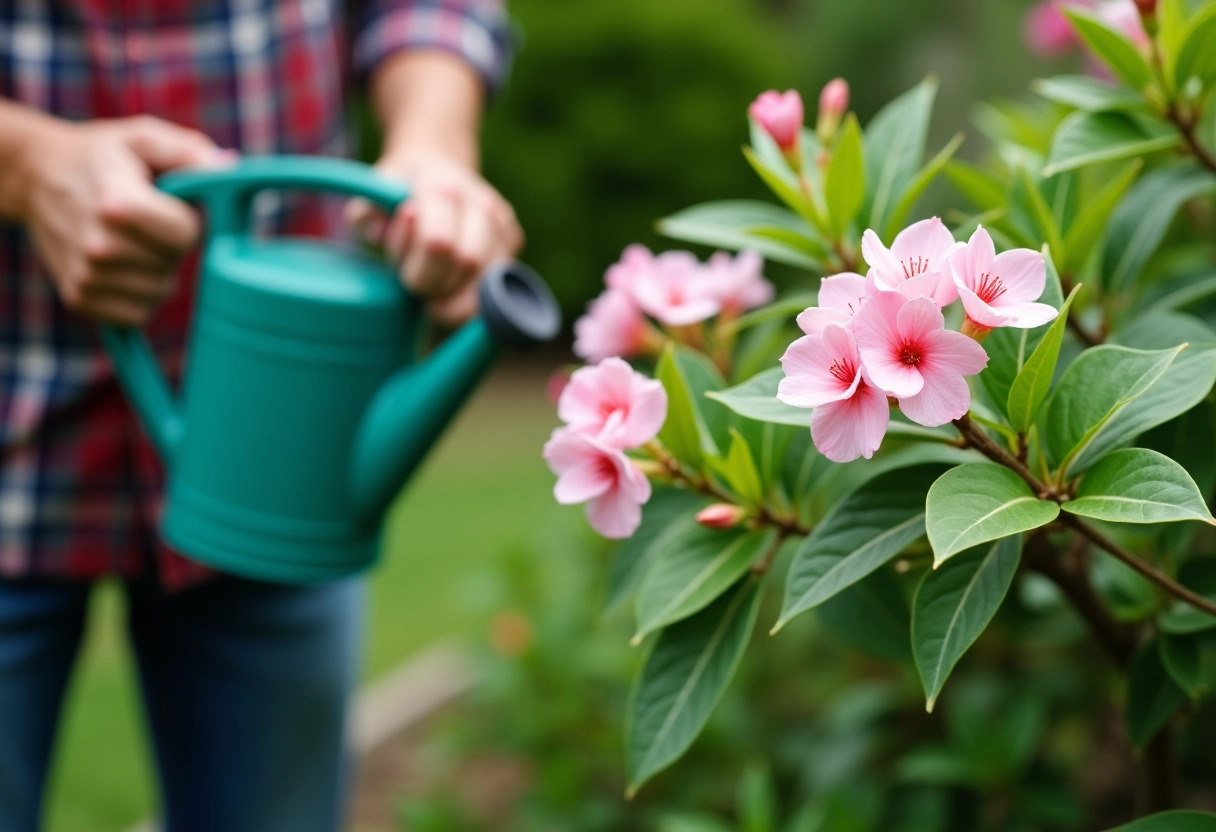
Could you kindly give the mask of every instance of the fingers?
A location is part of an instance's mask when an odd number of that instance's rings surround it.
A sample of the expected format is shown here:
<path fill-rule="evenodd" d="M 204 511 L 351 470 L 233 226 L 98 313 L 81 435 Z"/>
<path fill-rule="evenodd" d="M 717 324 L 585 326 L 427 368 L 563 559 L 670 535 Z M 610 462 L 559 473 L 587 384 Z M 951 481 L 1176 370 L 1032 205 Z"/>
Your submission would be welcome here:
<path fill-rule="evenodd" d="M 467 283 L 458 293 L 431 301 L 427 308 L 429 317 L 441 325 L 452 327 L 459 325 L 476 315 L 478 310 L 478 282 Z"/>
<path fill-rule="evenodd" d="M 127 124 L 126 139 L 131 150 L 145 162 L 155 174 L 181 167 L 214 163 L 221 154 L 219 149 L 205 134 L 148 116 L 141 116 L 130 119 Z"/>
<path fill-rule="evenodd" d="M 364 198 L 354 198 L 347 201 L 344 207 L 344 218 L 347 224 L 357 235 L 364 242 L 370 245 L 378 245 L 383 244 L 388 224 L 388 220 L 384 212 Z"/>
<path fill-rule="evenodd" d="M 199 219 L 189 205 L 142 183 L 132 185 L 120 194 L 109 194 L 104 197 L 99 212 L 105 222 L 126 233 L 129 237 L 146 242 L 151 248 L 171 257 L 179 257 L 196 244 L 200 230 Z"/>
<path fill-rule="evenodd" d="M 460 288 L 458 272 L 455 259 L 456 245 L 460 229 L 461 216 L 459 199 L 455 194 L 445 191 L 419 195 L 408 212 L 413 215 L 412 232 L 404 253 L 404 274 L 406 285 L 417 293 L 429 298 L 446 297 Z"/>

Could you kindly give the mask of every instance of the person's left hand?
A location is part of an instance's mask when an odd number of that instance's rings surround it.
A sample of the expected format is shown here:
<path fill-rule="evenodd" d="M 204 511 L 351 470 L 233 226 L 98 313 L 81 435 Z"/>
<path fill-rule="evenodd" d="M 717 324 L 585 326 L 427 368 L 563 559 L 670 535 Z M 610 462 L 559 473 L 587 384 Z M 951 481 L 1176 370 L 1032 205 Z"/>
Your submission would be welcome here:
<path fill-rule="evenodd" d="M 511 205 L 471 167 L 440 154 L 400 151 L 384 156 L 376 165 L 378 173 L 409 184 L 411 196 L 387 222 L 383 214 L 363 200 L 352 200 L 346 215 L 367 241 L 382 243 L 388 255 L 400 266 L 402 280 L 407 287 L 425 299 L 430 317 L 446 326 L 461 323 L 476 314 L 478 278 L 490 265 L 513 258 L 523 246 L 524 236 Z"/>

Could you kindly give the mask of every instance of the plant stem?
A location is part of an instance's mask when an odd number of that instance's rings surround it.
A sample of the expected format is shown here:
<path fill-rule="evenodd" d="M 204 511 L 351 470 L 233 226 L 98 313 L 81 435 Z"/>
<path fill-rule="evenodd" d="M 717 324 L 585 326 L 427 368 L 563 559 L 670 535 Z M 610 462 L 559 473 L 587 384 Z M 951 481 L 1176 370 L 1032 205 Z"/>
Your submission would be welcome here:
<path fill-rule="evenodd" d="M 1060 521 L 1092 541 L 1097 546 L 1118 559 L 1175 597 L 1211 615 L 1216 616 L 1216 603 L 1192 591 L 1155 567 L 1141 560 L 1098 531 L 1074 515 L 1061 513 Z"/>
<path fill-rule="evenodd" d="M 1070 315 L 1066 322 L 1066 326 L 1088 347 L 1092 347 L 1097 346 L 1103 343 L 1103 339 L 1095 335 L 1086 329 L 1075 318 Z"/>
<path fill-rule="evenodd" d="M 1197 119 L 1194 115 L 1185 118 L 1179 111 L 1176 103 L 1172 102 L 1165 113 L 1166 118 L 1175 126 L 1188 148 L 1198 161 L 1211 172 L 1216 173 L 1216 155 L 1202 145 L 1196 133 Z"/>
<path fill-rule="evenodd" d="M 1039 499 L 1055 499 L 1060 496 L 1055 487 L 1044 484 L 1036 478 L 1027 465 L 995 442 L 971 419 L 970 414 L 965 414 L 953 423 L 960 432 L 967 445 L 976 449 L 993 461 L 1010 468 L 1026 482 Z"/>

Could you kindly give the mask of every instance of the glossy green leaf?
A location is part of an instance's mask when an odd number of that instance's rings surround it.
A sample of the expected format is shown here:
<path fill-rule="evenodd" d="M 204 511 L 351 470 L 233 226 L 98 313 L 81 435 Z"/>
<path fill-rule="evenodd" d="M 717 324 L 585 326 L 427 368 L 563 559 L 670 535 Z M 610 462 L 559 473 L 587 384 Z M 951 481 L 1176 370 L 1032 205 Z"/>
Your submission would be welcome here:
<path fill-rule="evenodd" d="M 769 259 L 802 269 L 819 270 L 822 266 L 821 261 L 805 251 L 756 232 L 761 229 L 780 228 L 809 241 L 809 227 L 803 218 L 779 206 L 757 201 L 732 200 L 705 203 L 685 209 L 660 220 L 657 225 L 659 233 L 676 239 L 733 250 L 752 249 Z"/>
<path fill-rule="evenodd" d="M 1084 266 L 1106 227 L 1107 223 L 1124 194 L 1134 181 L 1143 165 L 1142 160 L 1136 159 L 1110 180 L 1095 194 L 1085 201 L 1064 237 L 1064 247 L 1066 258 L 1062 266 L 1066 273 L 1076 272 Z"/>
<path fill-rule="evenodd" d="M 1172 62 L 1174 82 L 1176 89 L 1185 89 L 1190 79 L 1198 78 L 1202 87 L 1206 90 L 1216 79 L 1216 7 L 1210 4 L 1206 4 L 1198 9 L 1195 14 L 1186 21 L 1180 34 L 1176 60 Z"/>
<path fill-rule="evenodd" d="M 1196 484 L 1182 466 L 1168 457 L 1155 451 L 1139 448 L 1129 448 L 1112 452 L 1101 459 L 1088 470 L 1082 479 L 1074 500 L 1064 503 L 1062 508 L 1073 514 L 1111 522 L 1132 523 L 1152 523 L 1191 520 L 1215 523 Z"/>
<path fill-rule="evenodd" d="M 888 217 L 920 169 L 925 149 L 931 112 L 937 88 L 937 79 L 928 78 L 912 89 L 891 101 L 874 116 L 865 130 L 864 145 L 866 197 L 862 213 L 863 223 L 867 228 L 882 229 L 886 227 Z"/>
<path fill-rule="evenodd" d="M 1167 635 L 1158 638 L 1158 646 L 1163 667 L 1173 680 L 1193 701 L 1207 694 L 1216 678 L 1216 640 L 1199 635 Z"/>
<path fill-rule="evenodd" d="M 757 506 L 763 501 L 764 492 L 759 471 L 754 457 L 746 439 L 737 430 L 731 429 L 731 443 L 726 458 L 722 460 L 711 460 L 711 465 L 717 473 L 725 479 L 728 486 L 742 501 L 745 506 Z"/>
<path fill-rule="evenodd" d="M 639 590 L 637 601 L 638 629 L 633 641 L 638 644 L 648 634 L 691 615 L 711 603 L 747 572 L 751 565 L 760 559 L 775 542 L 774 531 L 753 531 L 740 529 L 724 531 L 699 527 L 696 531 L 680 539 L 679 544 L 661 552 L 647 574 Z"/>
<path fill-rule="evenodd" d="M 1084 42 L 1095 55 L 1112 70 L 1116 77 L 1137 91 L 1142 91 L 1153 82 L 1152 72 L 1145 57 L 1126 36 L 1107 25 L 1096 16 L 1076 7 L 1064 6 L 1063 10 Z"/>
<path fill-rule="evenodd" d="M 669 343 L 660 358 L 656 370 L 656 377 L 663 385 L 668 397 L 668 416 L 659 434 L 660 441 L 680 460 L 696 467 L 700 466 L 705 455 L 717 456 L 719 452 L 718 440 L 724 436 L 727 425 L 704 406 L 706 392 L 722 388 L 723 383 L 715 367 L 702 354 L 681 345 Z"/>
<path fill-rule="evenodd" d="M 903 228 L 912 209 L 923 194 L 951 160 L 954 154 L 965 139 L 965 134 L 957 133 L 917 174 L 904 190 L 888 218 L 882 234 L 885 239 L 892 239 Z"/>
<path fill-rule="evenodd" d="M 1087 75 L 1064 75 L 1033 81 L 1032 87 L 1036 93 L 1050 101 L 1090 112 L 1137 110 L 1147 107 L 1144 98 L 1123 86 Z"/>
<path fill-rule="evenodd" d="M 1053 252 L 1062 252 L 1063 248 L 1060 230 L 1051 208 L 1047 203 L 1040 188 L 1040 183 L 1035 181 L 1025 167 L 1019 169 L 1019 180 L 1030 206 L 1030 214 L 1037 231 L 1037 238 L 1046 240 L 1049 247 Z"/>
<path fill-rule="evenodd" d="M 1216 617 L 1182 601 L 1175 601 L 1169 609 L 1160 616 L 1157 622 L 1161 632 L 1172 635 L 1187 635 L 1210 632 L 1216 629 Z M 1216 560 L 1209 558 L 1196 558 L 1184 563 L 1179 571 L 1178 580 L 1190 589 L 1211 600 L 1216 601 Z"/>
<path fill-rule="evenodd" d="M 1004 208 L 1007 189 L 1005 184 L 994 174 L 986 169 L 962 160 L 951 160 L 944 166 L 944 173 L 956 189 L 979 209 L 985 211 Z"/>
<path fill-rule="evenodd" d="M 861 131 L 855 116 L 850 113 L 845 120 L 827 166 L 824 182 L 824 192 L 827 209 L 829 227 L 833 238 L 840 238 L 856 217 L 865 196 L 865 171 Z"/>
<path fill-rule="evenodd" d="M 959 659 L 986 628 L 1005 598 L 1019 564 L 1022 544 L 1021 535 L 1013 535 L 963 552 L 949 559 L 937 569 L 927 571 L 918 585 L 913 602 L 911 639 L 917 667 L 926 694 L 927 708 L 930 712 L 948 676 Z"/>
<path fill-rule="evenodd" d="M 1118 827 L 1110 832 L 1216 832 L 1216 814 L 1192 810 L 1174 810 L 1147 816 Z"/>
<path fill-rule="evenodd" d="M 1050 386 L 1057 364 L 1070 307 L 1079 289 L 1079 284 L 1071 292 L 1045 334 L 1026 360 L 1010 388 L 1007 400 L 1007 413 L 1013 431 L 1022 432 L 1029 430 L 1040 408 L 1050 392 Z"/>
<path fill-rule="evenodd" d="M 910 611 L 902 589 L 893 571 L 889 569 L 879 569 L 835 595 L 815 608 L 815 615 L 820 625 L 831 639 L 872 656 L 890 661 L 907 661 L 910 657 Z"/>
<path fill-rule="evenodd" d="M 732 388 L 707 394 L 709 398 L 721 403 L 734 412 L 749 419 L 808 428 L 813 410 L 787 405 L 776 398 L 777 389 L 784 373 L 781 367 L 765 371 Z"/>
<path fill-rule="evenodd" d="M 1058 503 L 1038 499 L 1023 480 L 1008 468 L 989 462 L 977 462 L 961 465 L 946 472 L 928 489 L 926 526 L 936 568 L 958 553 L 979 544 L 1016 534 L 1046 525 L 1059 515 Z"/>
<path fill-rule="evenodd" d="M 1141 747 L 1145 746 L 1187 700 L 1186 694 L 1169 675 L 1162 664 L 1158 647 L 1155 640 L 1141 645 L 1132 658 L 1128 670 L 1128 683 L 1126 721 L 1129 735 L 1134 745 Z"/>
<path fill-rule="evenodd" d="M 613 559 L 609 575 L 608 599 L 605 605 L 607 613 L 613 611 L 636 591 L 649 568 L 661 552 L 678 545 L 682 538 L 694 533 L 698 527 L 695 521 L 695 512 L 707 503 L 707 498 L 685 490 L 671 487 L 657 487 L 643 509 L 642 520 L 636 532 L 618 546 Z"/>
<path fill-rule="evenodd" d="M 743 151 L 746 159 L 757 174 L 776 196 L 814 227 L 826 232 L 827 228 L 826 222 L 818 208 L 810 197 L 801 190 L 796 179 L 789 178 L 779 170 L 769 167 L 756 156 L 750 148 L 745 147 Z"/>
<path fill-rule="evenodd" d="M 1051 427 L 1044 434 L 1051 461 L 1065 467 L 1086 447 L 1119 411 L 1142 394 L 1163 374 L 1182 349 L 1146 351 L 1130 349 L 1114 345 L 1101 345 L 1085 351 L 1068 367 L 1048 402 L 1045 423 Z"/>
<path fill-rule="evenodd" d="M 1043 171 L 1045 177 L 1089 165 L 1133 157 L 1176 146 L 1180 140 L 1176 132 L 1155 122 L 1135 120 L 1124 114 L 1109 112 L 1095 113 L 1079 110 L 1064 118 L 1055 132 Z"/>
<path fill-rule="evenodd" d="M 925 495 L 929 486 L 943 470 L 942 465 L 928 464 L 899 469 L 874 478 L 838 500 L 802 544 L 791 563 L 787 578 L 783 608 L 775 631 L 795 616 L 820 604 L 879 568 L 924 534 Z"/>
<path fill-rule="evenodd" d="M 1101 270 L 1106 285 L 1111 292 L 1122 291 L 1130 287 L 1159 245 L 1180 207 L 1188 201 L 1197 197 L 1216 193 L 1216 178 L 1197 169 L 1192 163 L 1185 162 L 1151 171 L 1133 185 L 1111 216 L 1102 253 Z"/>
<path fill-rule="evenodd" d="M 629 795 L 633 794 L 645 781 L 680 757 L 701 731 L 734 673 L 745 650 L 757 616 L 760 598 L 760 581 L 748 578 L 696 615 L 664 629 L 647 658 L 632 692 L 628 709 L 626 740 Z"/>

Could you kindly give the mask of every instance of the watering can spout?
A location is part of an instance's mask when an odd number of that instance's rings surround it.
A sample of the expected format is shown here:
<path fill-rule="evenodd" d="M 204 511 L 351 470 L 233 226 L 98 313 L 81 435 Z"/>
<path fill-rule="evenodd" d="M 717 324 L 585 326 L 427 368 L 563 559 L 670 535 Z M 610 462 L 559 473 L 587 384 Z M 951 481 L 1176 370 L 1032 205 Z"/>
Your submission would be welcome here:
<path fill-rule="evenodd" d="M 500 347 L 521 347 L 552 340 L 560 328 L 560 314 L 556 301 L 544 282 L 524 265 L 514 262 L 495 267 L 482 278 L 479 295 L 480 315 L 462 326 L 421 362 L 405 367 L 387 380 L 368 405 L 354 441 L 350 486 L 356 511 L 369 522 L 379 517 L 410 477 L 493 362 Z"/>
<path fill-rule="evenodd" d="M 166 467 L 170 466 L 183 434 L 184 421 L 173 395 L 144 335 L 140 330 L 125 327 L 107 326 L 102 328 L 102 339 L 115 367 L 116 372 L 152 442 Z"/>

